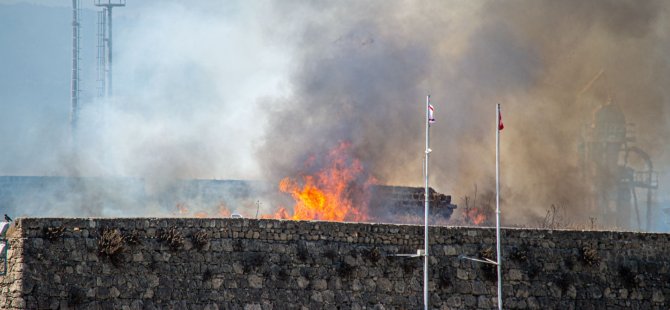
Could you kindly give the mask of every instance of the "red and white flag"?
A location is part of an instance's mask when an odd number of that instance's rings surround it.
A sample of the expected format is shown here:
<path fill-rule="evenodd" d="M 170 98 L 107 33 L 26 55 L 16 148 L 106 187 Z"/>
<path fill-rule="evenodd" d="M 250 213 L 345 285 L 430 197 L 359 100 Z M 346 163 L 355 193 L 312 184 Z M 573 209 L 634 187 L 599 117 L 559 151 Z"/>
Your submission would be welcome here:
<path fill-rule="evenodd" d="M 504 129 L 504 125 L 502 119 L 501 112 L 499 111 L 498 129 L 498 130 L 502 130 Z"/>
<path fill-rule="evenodd" d="M 430 103 L 428 107 L 429 109 L 429 118 L 428 120 L 431 124 L 435 122 L 434 113 L 434 108 Z"/>

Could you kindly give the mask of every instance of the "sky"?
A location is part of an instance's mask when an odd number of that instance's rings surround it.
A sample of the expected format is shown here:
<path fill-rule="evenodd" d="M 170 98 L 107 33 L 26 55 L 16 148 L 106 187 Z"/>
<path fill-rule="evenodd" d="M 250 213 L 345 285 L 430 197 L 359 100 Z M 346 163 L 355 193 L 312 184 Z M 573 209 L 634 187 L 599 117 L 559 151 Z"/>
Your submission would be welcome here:
<path fill-rule="evenodd" d="M 126 7 L 114 9 L 114 96 L 107 99 L 96 98 L 96 9 L 90 1 L 83 1 L 81 123 L 73 143 L 68 125 L 70 108 L 71 1 L 0 0 L 0 91 L 0 175 L 128 176 L 145 178 L 157 184 L 178 178 L 277 180 L 305 173 L 305 162 L 315 156 L 321 156 L 344 141 L 351 143 L 353 155 L 380 184 L 422 186 L 423 103 L 430 93 L 438 121 L 432 128 L 431 184 L 438 190 L 452 195 L 458 204 L 467 196 L 490 194 L 494 181 L 495 103 L 502 103 L 505 128 L 502 134 L 502 189 L 505 202 L 516 207 L 506 215 L 511 222 L 540 222 L 550 205 L 563 205 L 573 217 L 582 220 L 594 213 L 582 210 L 587 196 L 579 150 L 582 133 L 592 123 L 594 111 L 611 100 L 626 117 L 634 145 L 649 153 L 659 174 L 658 201 L 668 201 L 670 154 L 670 109 L 666 84 L 670 78 L 668 4 L 663 1 L 441 1 L 195 1 L 127 1 Z"/>

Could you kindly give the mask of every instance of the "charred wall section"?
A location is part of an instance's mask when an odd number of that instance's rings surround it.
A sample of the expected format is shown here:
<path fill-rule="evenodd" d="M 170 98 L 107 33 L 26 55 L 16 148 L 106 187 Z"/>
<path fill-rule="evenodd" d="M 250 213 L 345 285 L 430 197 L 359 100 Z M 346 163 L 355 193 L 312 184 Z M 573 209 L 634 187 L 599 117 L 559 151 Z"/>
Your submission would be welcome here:
<path fill-rule="evenodd" d="M 420 307 L 422 299 L 422 267 L 420 259 L 391 256 L 400 253 L 412 253 L 422 246 L 422 226 L 242 219 L 160 219 L 156 218 L 92 219 L 23 218 L 17 220 L 9 231 L 8 274 L 0 277 L 0 307 L 4 309 L 154 309 L 177 308 L 202 309 L 369 309 L 374 308 L 413 309 Z M 602 309 L 606 308 L 667 309 L 670 301 L 670 235 L 645 233 L 504 229 L 504 300 L 506 309 Z M 431 227 L 431 263 L 430 290 L 433 309 L 489 309 L 495 307 L 496 296 L 495 269 L 459 258 L 461 254 L 476 257 L 495 257 L 495 230 L 484 228 Z"/>

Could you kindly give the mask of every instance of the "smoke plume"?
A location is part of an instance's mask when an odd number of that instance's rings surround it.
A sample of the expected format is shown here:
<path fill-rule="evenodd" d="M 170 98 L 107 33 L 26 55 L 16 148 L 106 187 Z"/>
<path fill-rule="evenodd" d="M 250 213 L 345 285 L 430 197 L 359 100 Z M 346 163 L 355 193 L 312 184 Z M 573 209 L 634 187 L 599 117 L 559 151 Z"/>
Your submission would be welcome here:
<path fill-rule="evenodd" d="M 665 151 L 669 134 L 666 86 L 670 72 L 664 52 L 670 42 L 667 31 L 667 3 L 660 1 L 559 1 L 466 2 L 353 1 L 344 3 L 314 2 L 307 6 L 303 2 L 279 5 L 277 19 L 302 21 L 300 26 L 287 29 L 297 46 L 291 82 L 293 92 L 289 97 L 266 101 L 266 108 L 271 111 L 268 128 L 258 154 L 270 179 L 292 174 L 308 156 L 333 146 L 341 140 L 351 141 L 356 154 L 382 184 L 421 185 L 422 175 L 424 97 L 431 93 L 437 119 L 431 134 L 431 182 L 438 190 L 462 197 L 470 193 L 474 185 L 491 189 L 494 183 L 494 165 L 495 103 L 502 103 L 505 129 L 502 133 L 502 180 L 506 223 L 525 224 L 539 220 L 551 204 L 562 204 L 576 220 L 598 215 L 583 209 L 586 189 L 580 178 L 577 149 L 582 127 L 591 122 L 593 111 L 610 98 L 621 107 L 629 122 L 636 124 L 637 145 L 649 151 L 661 172 L 668 168 L 670 154 Z M 587 84 L 602 70 L 604 74 L 587 89 Z"/>
<path fill-rule="evenodd" d="M 138 178 L 149 196 L 172 191 L 179 179 L 264 179 L 275 185 L 283 178 L 303 174 L 305 161 L 346 142 L 363 168 L 381 184 L 422 186 L 425 95 L 431 94 L 437 120 L 431 132 L 431 184 L 437 191 L 454 195 L 454 203 L 462 203 L 476 188 L 488 198 L 494 185 L 495 103 L 502 103 L 504 126 L 501 140 L 503 215 L 506 224 L 535 224 L 551 204 L 564 206 L 574 221 L 599 215 L 584 209 L 587 186 L 580 177 L 578 146 L 583 126 L 591 123 L 594 110 L 611 99 L 635 126 L 636 145 L 648 152 L 661 176 L 658 200 L 670 200 L 663 190 L 669 183 L 670 110 L 667 103 L 670 83 L 668 1 L 580 1 L 576 0 L 462 1 L 271 1 L 237 2 L 128 1 L 127 7 L 114 10 L 114 95 L 110 100 L 95 99 L 95 7 L 86 3 L 83 16 L 82 71 L 84 89 L 80 124 L 74 144 L 70 143 L 68 85 L 71 39 L 70 8 L 44 0 L 16 0 L 7 5 L 0 44 L 14 47 L 0 52 L 0 60 L 7 73 L 0 76 L 2 115 L 0 143 L 5 153 L 0 160 L 0 169 L 3 175 L 38 175 Z M 26 200 L 25 215 L 163 215 L 168 211 L 150 204 L 145 210 L 134 210 L 135 200 L 120 198 L 128 191 L 101 183 L 85 190 L 69 204 L 58 189 L 35 208 Z M 93 208 L 89 197 L 115 197 L 118 202 L 105 209 Z M 255 209 L 270 208 L 271 202 L 256 202 Z M 49 15 L 49 28 L 38 17 Z M 87 206 L 84 213 L 70 205 Z M 8 29 L 22 29 L 20 34 L 11 34 Z M 48 41 L 38 36 L 48 30 Z"/>

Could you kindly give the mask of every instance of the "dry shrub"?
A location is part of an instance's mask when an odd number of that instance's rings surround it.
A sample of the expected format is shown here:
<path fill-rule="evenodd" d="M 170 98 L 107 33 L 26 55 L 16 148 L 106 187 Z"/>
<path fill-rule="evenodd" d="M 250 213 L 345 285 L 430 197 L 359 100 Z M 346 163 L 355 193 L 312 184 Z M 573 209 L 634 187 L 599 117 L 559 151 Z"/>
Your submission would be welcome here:
<path fill-rule="evenodd" d="M 581 250 L 581 257 L 582 259 L 587 265 L 592 266 L 596 265 L 600 262 L 600 258 L 597 250 L 592 248 L 587 247 L 583 247 Z"/>
<path fill-rule="evenodd" d="M 479 252 L 481 258 L 495 261 L 496 260 L 495 253 L 492 247 L 484 247 L 486 248 L 482 248 Z"/>
<path fill-rule="evenodd" d="M 133 231 L 123 235 L 124 242 L 130 245 L 138 245 L 142 244 L 138 231 Z"/>
<path fill-rule="evenodd" d="M 362 250 L 362 255 L 363 253 L 364 258 L 373 263 L 375 263 L 379 261 L 382 257 L 382 255 L 381 250 L 377 247 L 372 247 L 374 248 Z"/>
<path fill-rule="evenodd" d="M 177 250 L 181 248 L 184 244 L 184 239 L 179 231 L 175 228 L 171 228 L 162 231 L 159 233 L 158 238 L 161 241 L 167 243 L 171 250 Z"/>
<path fill-rule="evenodd" d="M 122 254 L 124 250 L 124 243 L 123 238 L 121 234 L 118 229 L 103 229 L 100 234 L 100 237 L 98 241 L 98 254 L 102 256 L 106 256 L 110 258 L 113 264 L 118 267 L 122 260 Z"/>
<path fill-rule="evenodd" d="M 209 235 L 206 231 L 202 230 L 200 230 L 191 236 L 191 239 L 194 245 L 198 250 L 202 250 L 209 242 Z"/>
<path fill-rule="evenodd" d="M 527 248 L 514 248 L 511 252 L 509 257 L 513 260 L 519 262 L 526 262 L 528 259 L 528 252 Z"/>
<path fill-rule="evenodd" d="M 50 241 L 54 241 L 61 237 L 62 237 L 63 234 L 65 230 L 65 227 L 61 226 L 56 226 L 58 227 L 47 227 L 43 228 L 44 238 Z"/>
<path fill-rule="evenodd" d="M 100 235 L 100 239 L 98 241 L 98 246 L 99 254 L 110 256 L 123 252 L 123 238 L 120 232 L 116 229 L 103 229 Z"/>

